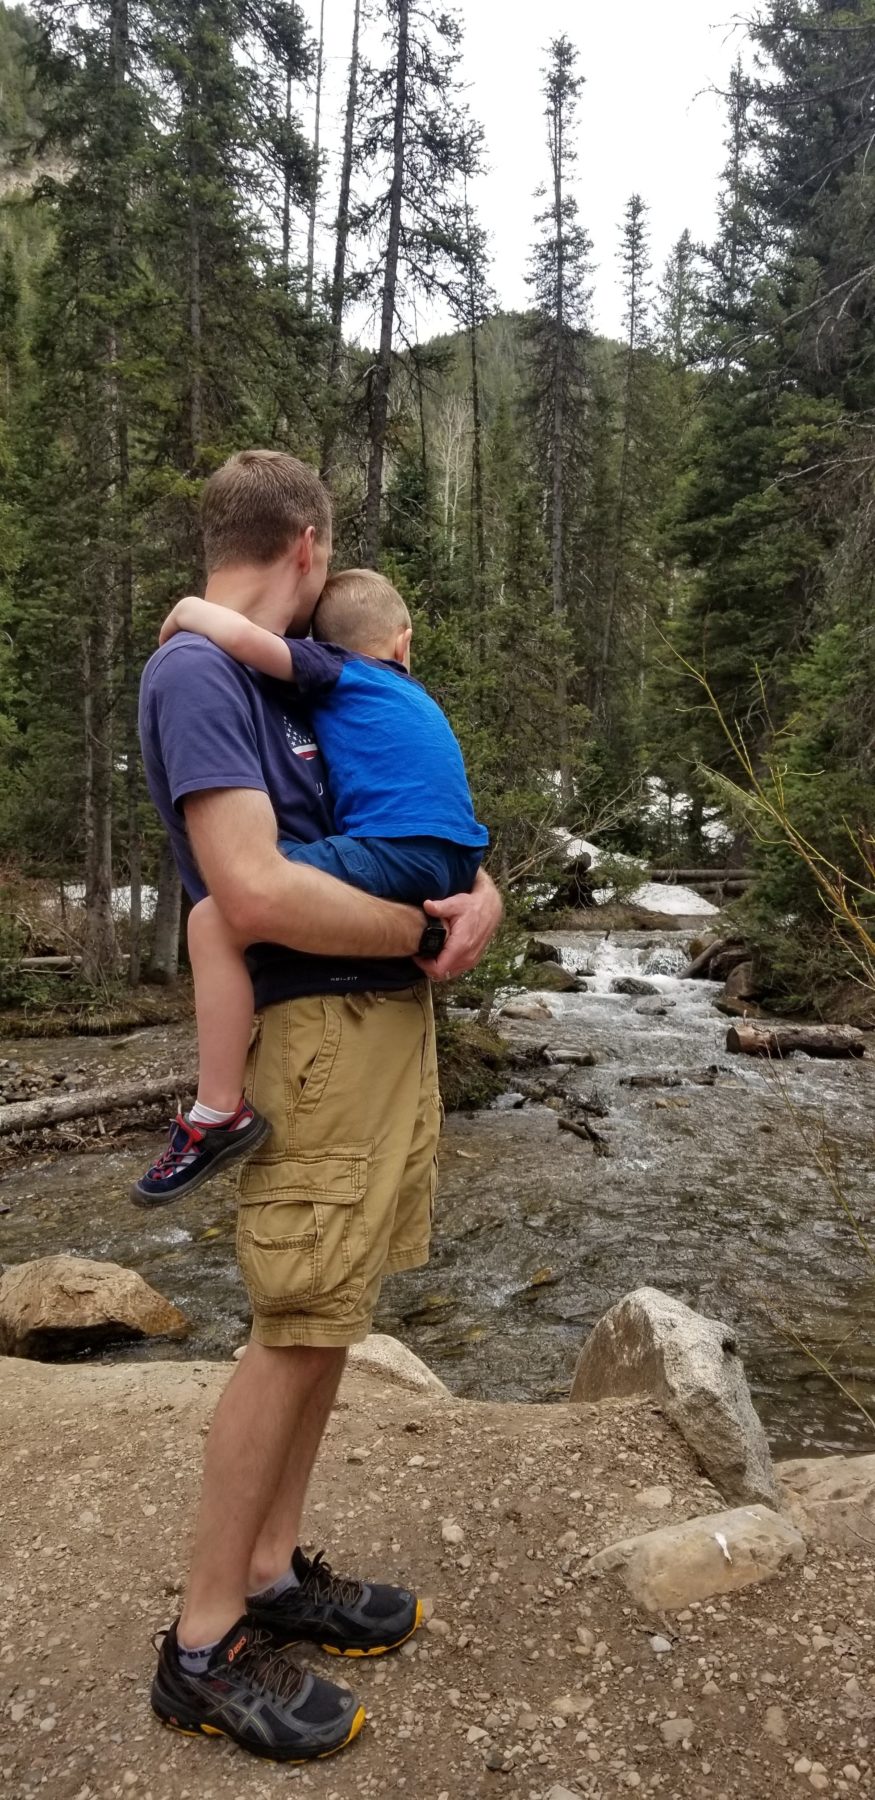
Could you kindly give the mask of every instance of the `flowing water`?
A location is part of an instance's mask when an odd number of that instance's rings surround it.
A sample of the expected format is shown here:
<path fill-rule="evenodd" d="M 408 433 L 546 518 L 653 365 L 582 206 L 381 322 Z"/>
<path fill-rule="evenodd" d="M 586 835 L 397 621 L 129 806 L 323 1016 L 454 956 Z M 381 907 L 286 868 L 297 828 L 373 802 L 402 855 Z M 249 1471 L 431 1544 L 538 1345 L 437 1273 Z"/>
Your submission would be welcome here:
<path fill-rule="evenodd" d="M 812 1360 L 811 1352 L 875 1411 L 875 1262 L 868 1260 L 842 1205 L 875 1237 L 875 1064 L 794 1059 L 778 1068 L 725 1053 L 726 1021 L 712 1006 L 719 988 L 678 978 L 688 958 L 689 931 L 552 935 L 567 967 L 587 971 L 585 993 L 543 996 L 551 1018 L 507 1023 L 515 1049 L 544 1050 L 555 1066 L 508 1077 L 527 1102 L 448 1120 L 444 1139 L 439 1216 L 431 1265 L 386 1283 L 378 1324 L 408 1341 L 459 1394 L 545 1400 L 566 1394 L 578 1347 L 599 1315 L 628 1290 L 654 1284 L 735 1326 L 758 1406 L 777 1452 L 875 1447 L 875 1429 Z M 183 1307 L 193 1321 L 193 1335 L 183 1347 L 147 1346 L 127 1353 L 224 1356 L 246 1336 L 246 1302 L 233 1265 L 233 1188 L 224 1181 L 153 1217 L 130 1208 L 125 1192 L 156 1141 L 146 1136 L 101 1149 L 25 1161 L 0 1183 L 0 1197 L 12 1210 L 0 1220 L 0 1261 L 64 1251 L 124 1261 Z M 586 1099 L 607 1155 L 559 1128 L 555 1109 L 531 1096 L 546 1080 L 562 1086 L 564 1114 Z M 87 1071 L 92 1042 L 0 1046 L 0 1055 L 74 1060 Z M 701 1074 L 716 1069 L 713 1085 L 629 1087 L 630 1075 Z M 614 993 L 611 982 L 627 974 L 645 978 L 656 992 L 650 999 Z M 814 1159 L 824 1140 L 841 1167 L 839 1199 Z"/>

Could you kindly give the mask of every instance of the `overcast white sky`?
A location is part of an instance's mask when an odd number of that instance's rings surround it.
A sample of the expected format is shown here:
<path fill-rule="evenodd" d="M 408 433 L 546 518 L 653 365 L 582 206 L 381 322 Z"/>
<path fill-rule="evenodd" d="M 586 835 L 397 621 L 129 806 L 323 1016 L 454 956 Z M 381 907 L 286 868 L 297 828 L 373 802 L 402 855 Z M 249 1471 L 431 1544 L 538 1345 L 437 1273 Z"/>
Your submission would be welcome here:
<path fill-rule="evenodd" d="M 533 233 L 534 191 L 547 172 L 540 76 L 547 41 L 565 32 L 578 47 L 586 85 L 581 99 L 577 190 L 581 216 L 593 240 L 595 261 L 594 326 L 605 334 L 617 333 L 621 314 L 616 261 L 619 222 L 628 196 L 638 189 L 650 206 L 653 259 L 657 271 L 686 225 L 697 239 L 707 240 L 713 228 L 717 179 L 723 160 L 723 111 L 714 89 L 725 87 L 729 67 L 745 40 L 737 18 L 747 10 L 745 0 L 625 0 L 622 8 L 581 4 L 583 0 L 542 0 L 534 6 L 519 0 L 460 0 L 465 30 L 464 65 L 472 111 L 485 128 L 489 169 L 477 196 L 480 215 L 491 235 L 494 286 L 503 307 L 521 308 L 528 304 L 524 274 Z M 327 155 L 322 213 L 326 231 L 322 246 L 327 259 L 353 10 L 352 0 L 325 0 L 326 61 L 323 142 Z M 320 0 L 303 0 L 316 33 Z M 419 320 L 422 337 L 445 322 L 436 318 Z"/>

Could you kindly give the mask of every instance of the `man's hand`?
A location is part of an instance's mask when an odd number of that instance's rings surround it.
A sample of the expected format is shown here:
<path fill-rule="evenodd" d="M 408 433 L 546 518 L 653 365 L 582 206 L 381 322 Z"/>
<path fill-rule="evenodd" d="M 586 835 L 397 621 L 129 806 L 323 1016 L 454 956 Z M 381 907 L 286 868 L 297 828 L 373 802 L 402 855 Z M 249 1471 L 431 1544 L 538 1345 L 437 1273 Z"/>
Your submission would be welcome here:
<path fill-rule="evenodd" d="M 480 869 L 472 893 L 451 896 L 441 901 L 425 901 L 423 910 L 442 921 L 448 932 L 447 940 L 439 956 L 431 960 L 418 960 L 422 971 L 433 981 L 450 980 L 474 968 L 497 930 L 503 915 L 503 905 L 494 882 Z"/>
<path fill-rule="evenodd" d="M 162 624 L 159 635 L 159 646 L 163 646 L 172 636 L 180 632 L 189 631 L 196 633 L 203 633 L 204 627 L 203 622 L 205 615 L 200 609 L 207 607 L 209 603 L 196 596 L 186 596 L 175 605 Z"/>

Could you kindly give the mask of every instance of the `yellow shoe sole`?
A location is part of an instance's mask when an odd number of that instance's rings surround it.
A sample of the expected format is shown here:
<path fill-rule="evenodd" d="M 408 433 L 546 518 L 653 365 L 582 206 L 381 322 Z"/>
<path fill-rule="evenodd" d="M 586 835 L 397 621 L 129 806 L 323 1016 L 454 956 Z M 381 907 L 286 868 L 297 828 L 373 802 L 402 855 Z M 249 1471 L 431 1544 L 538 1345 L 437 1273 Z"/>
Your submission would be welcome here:
<path fill-rule="evenodd" d="M 390 1653 L 398 1649 L 414 1635 L 422 1622 L 423 1610 L 421 1601 L 417 1601 L 415 1619 L 410 1631 L 391 1645 L 375 1646 L 367 1649 L 353 1648 L 342 1650 L 327 1644 L 319 1646 L 323 1651 L 330 1655 L 357 1659 L 379 1657 Z"/>
<path fill-rule="evenodd" d="M 366 1721 L 366 1710 L 361 1704 L 355 1712 L 348 1734 L 342 1742 L 311 1757 L 295 1758 L 279 1758 L 262 1755 L 259 1751 L 249 1751 L 261 1760 L 285 1767 L 301 1766 L 315 1760 L 325 1760 L 341 1752 L 359 1735 Z M 178 1733 L 190 1737 L 206 1736 L 228 1738 L 245 1750 L 250 1748 L 219 1728 L 205 1723 L 193 1729 L 182 1727 L 157 1714 L 160 1721 L 165 1727 Z"/>

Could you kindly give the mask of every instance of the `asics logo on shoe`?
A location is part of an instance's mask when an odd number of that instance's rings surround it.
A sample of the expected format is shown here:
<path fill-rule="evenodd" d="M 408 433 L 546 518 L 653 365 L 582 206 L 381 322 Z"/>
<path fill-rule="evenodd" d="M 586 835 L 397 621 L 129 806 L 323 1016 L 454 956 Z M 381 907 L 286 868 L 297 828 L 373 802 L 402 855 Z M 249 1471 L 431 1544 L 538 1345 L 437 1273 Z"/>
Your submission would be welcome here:
<path fill-rule="evenodd" d="M 244 1633 L 229 1650 L 227 1654 L 227 1661 L 230 1663 L 234 1661 L 240 1652 L 245 1646 L 248 1640 Z"/>

